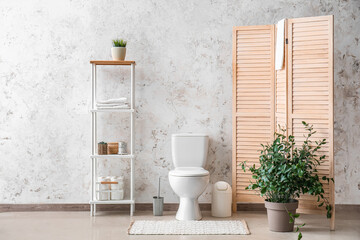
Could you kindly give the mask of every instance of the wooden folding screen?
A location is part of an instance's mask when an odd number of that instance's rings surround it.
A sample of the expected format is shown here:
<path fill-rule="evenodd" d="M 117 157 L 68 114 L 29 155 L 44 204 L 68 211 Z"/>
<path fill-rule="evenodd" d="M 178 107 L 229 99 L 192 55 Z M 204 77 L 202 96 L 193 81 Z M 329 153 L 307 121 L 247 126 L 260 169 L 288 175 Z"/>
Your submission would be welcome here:
<path fill-rule="evenodd" d="M 234 77 L 233 84 L 233 131 L 237 131 L 233 136 L 233 195 L 235 202 L 258 202 L 263 200 L 253 191 L 247 191 L 245 188 L 251 178 L 251 173 L 240 173 L 239 162 L 246 161 L 250 163 L 258 163 L 259 150 L 261 149 L 260 143 L 269 142 L 274 132 L 274 25 L 265 25 L 263 26 L 252 26 L 238 27 L 234 28 L 233 42 L 233 63 L 234 61 L 233 72 Z"/>
<path fill-rule="evenodd" d="M 245 161 L 258 164 L 260 144 L 268 142 L 272 139 L 274 131 L 279 124 L 287 129 L 287 134 L 293 134 L 300 145 L 304 138 L 304 129 L 301 123 L 303 120 L 313 125 L 317 132 L 314 136 L 313 140 L 326 138 L 327 144 L 322 149 L 322 154 L 326 155 L 325 161 L 319 168 L 319 175 L 334 176 L 333 169 L 333 16 L 289 19 L 285 23 L 286 29 L 285 34 L 286 42 L 285 46 L 284 69 L 274 71 L 275 25 L 234 27 L 233 32 L 233 204 L 233 210 L 236 211 L 236 203 L 243 202 L 263 202 L 256 192 L 243 189 L 249 184 L 251 174 L 242 172 L 239 166 L 239 162 Z M 324 213 L 324 208 L 317 207 L 315 198 L 308 196 L 300 196 L 299 212 L 308 213 Z M 325 194 L 334 208 L 334 184 L 324 182 Z M 331 222 L 331 229 L 334 229 L 334 220 L 335 210 Z"/>

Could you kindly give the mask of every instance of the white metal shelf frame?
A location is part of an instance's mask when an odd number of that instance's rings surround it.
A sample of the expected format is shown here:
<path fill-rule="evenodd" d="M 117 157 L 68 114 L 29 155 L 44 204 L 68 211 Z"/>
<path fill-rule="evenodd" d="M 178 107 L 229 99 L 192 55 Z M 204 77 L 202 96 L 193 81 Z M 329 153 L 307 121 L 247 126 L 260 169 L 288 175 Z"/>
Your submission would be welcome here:
<path fill-rule="evenodd" d="M 135 85 L 135 61 L 90 61 L 91 65 L 91 74 L 92 102 L 91 107 L 92 123 L 91 125 L 92 139 L 91 166 L 91 200 L 89 201 L 90 207 L 90 216 L 96 216 L 96 204 L 130 204 L 130 214 L 132 217 L 135 210 L 135 205 L 134 190 L 135 192 L 134 163 L 135 157 L 134 152 L 135 136 L 134 132 L 135 124 Z M 111 109 L 107 110 L 102 109 L 100 110 L 96 109 L 97 83 L 97 76 L 96 71 L 97 65 L 115 65 L 130 66 L 130 70 L 131 74 L 130 79 L 130 109 Z M 96 153 L 97 141 L 97 116 L 98 112 L 119 112 L 130 113 L 130 132 L 131 137 L 130 144 L 130 153 L 126 155 L 99 155 Z M 119 159 L 123 158 L 130 159 L 130 199 L 122 200 L 116 200 L 100 201 L 96 199 L 97 167 L 98 163 L 98 159 L 107 159 Z"/>

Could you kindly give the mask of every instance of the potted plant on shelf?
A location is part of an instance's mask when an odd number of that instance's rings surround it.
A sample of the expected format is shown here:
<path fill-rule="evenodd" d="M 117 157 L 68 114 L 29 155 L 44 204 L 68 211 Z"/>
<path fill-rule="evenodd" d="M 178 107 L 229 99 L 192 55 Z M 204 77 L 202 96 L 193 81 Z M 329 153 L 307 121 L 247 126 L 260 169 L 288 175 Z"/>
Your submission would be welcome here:
<path fill-rule="evenodd" d="M 125 41 L 122 39 L 116 39 L 112 40 L 113 44 L 113 48 L 112 46 L 111 51 L 113 60 L 122 61 L 125 59 L 126 53 L 126 49 L 127 41 Z"/>
<path fill-rule="evenodd" d="M 332 207 L 329 203 L 328 199 L 324 196 L 324 187 L 320 179 L 328 182 L 334 180 L 325 176 L 319 177 L 317 168 L 325 159 L 325 155 L 319 156 L 318 152 L 325 143 L 326 145 L 326 140 L 312 142 L 310 139 L 312 135 L 316 133 L 312 126 L 303 121 L 303 124 L 306 130 L 305 139 L 301 147 L 295 147 L 295 138 L 291 135 L 287 138 L 284 134 L 285 130 L 281 130 L 283 133 L 275 133 L 274 141 L 270 144 L 265 145 L 261 144 L 263 148 L 260 155 L 259 160 L 260 165 L 247 166 L 246 162 L 242 162 L 240 165 L 244 171 L 250 171 L 254 180 L 246 189 L 258 190 L 261 196 L 265 198 L 265 205 L 267 212 L 270 231 L 286 232 L 293 231 L 295 219 L 299 217 L 296 211 L 300 194 L 309 194 L 317 197 L 318 207 L 325 205 L 327 212 L 327 218 L 331 218 Z M 298 239 L 303 238 L 300 229 L 304 224 L 296 227 L 296 232 L 299 232 Z"/>

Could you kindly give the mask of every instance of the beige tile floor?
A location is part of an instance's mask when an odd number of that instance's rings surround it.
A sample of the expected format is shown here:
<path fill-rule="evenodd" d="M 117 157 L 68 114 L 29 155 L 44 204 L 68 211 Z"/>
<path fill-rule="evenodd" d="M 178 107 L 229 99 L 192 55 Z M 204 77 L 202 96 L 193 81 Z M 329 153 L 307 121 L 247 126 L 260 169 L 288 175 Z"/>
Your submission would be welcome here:
<path fill-rule="evenodd" d="M 189 236 L 173 236 L 165 235 L 157 236 L 131 236 L 127 235 L 127 230 L 131 219 L 126 212 L 101 212 L 95 217 L 90 217 L 88 212 L 6 212 L 0 214 L 0 240 L 46 240 L 64 240 L 62 239 L 91 240 L 105 239 L 108 240 L 121 240 L 125 239 L 138 240 L 155 240 L 167 239 L 196 240 L 213 239 L 226 240 L 239 239 L 250 240 L 254 239 L 261 240 L 280 240 L 297 239 L 297 233 L 276 233 L 268 231 L 266 215 L 266 212 L 239 212 L 233 215 L 230 219 L 246 219 L 252 235 L 248 235 L 206 236 L 207 235 Z M 302 215 L 298 223 L 306 222 L 307 224 L 303 231 L 304 240 L 340 239 L 341 240 L 355 240 L 360 239 L 360 217 L 359 212 L 348 212 L 344 213 L 337 213 L 336 231 L 329 231 L 328 222 L 324 216 L 308 215 Z M 159 220 L 174 219 L 175 212 L 165 212 L 165 215 L 161 217 L 153 217 L 151 212 L 137 212 L 133 219 L 157 219 Z M 208 220 L 213 219 L 208 212 L 203 212 L 204 218 Z"/>

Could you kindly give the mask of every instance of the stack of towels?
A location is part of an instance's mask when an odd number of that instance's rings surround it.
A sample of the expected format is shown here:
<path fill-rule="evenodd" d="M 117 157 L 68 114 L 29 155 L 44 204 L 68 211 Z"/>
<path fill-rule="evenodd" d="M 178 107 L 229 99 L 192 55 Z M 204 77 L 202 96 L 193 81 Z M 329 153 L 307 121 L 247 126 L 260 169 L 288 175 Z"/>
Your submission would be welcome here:
<path fill-rule="evenodd" d="M 130 108 L 130 106 L 128 102 L 127 103 L 127 98 L 123 97 L 123 98 L 110 99 L 101 101 L 97 101 L 96 105 L 97 109 L 126 109 Z"/>

